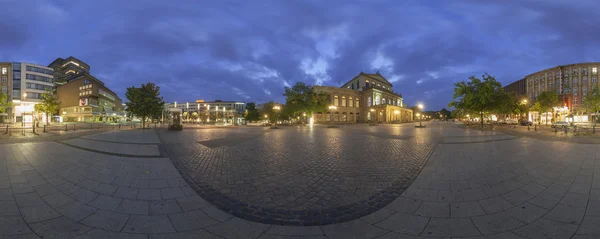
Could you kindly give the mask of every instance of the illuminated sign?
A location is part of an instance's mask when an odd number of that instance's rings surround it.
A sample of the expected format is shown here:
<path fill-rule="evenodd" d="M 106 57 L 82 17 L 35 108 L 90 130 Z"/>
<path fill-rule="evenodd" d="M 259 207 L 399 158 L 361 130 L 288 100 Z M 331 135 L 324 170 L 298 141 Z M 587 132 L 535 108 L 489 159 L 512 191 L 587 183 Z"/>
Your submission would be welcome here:
<path fill-rule="evenodd" d="M 196 103 L 202 103 L 206 101 L 203 100 L 196 100 Z"/>
<path fill-rule="evenodd" d="M 80 106 L 87 106 L 89 102 L 88 103 L 88 98 L 82 98 L 81 100 L 80 98 L 79 105 Z"/>

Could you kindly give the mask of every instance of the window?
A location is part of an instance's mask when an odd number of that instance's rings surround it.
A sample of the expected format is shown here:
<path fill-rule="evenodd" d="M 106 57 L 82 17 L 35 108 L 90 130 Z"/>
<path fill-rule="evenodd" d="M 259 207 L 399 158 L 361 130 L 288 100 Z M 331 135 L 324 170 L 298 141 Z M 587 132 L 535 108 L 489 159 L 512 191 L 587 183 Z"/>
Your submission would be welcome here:
<path fill-rule="evenodd" d="M 55 82 L 54 81 L 52 78 L 48 77 L 41 76 L 30 74 L 26 74 L 26 79 L 30 80 L 41 81 L 51 83 Z"/>
<path fill-rule="evenodd" d="M 595 77 L 592 77 L 592 82 L 595 83 L 597 82 L 597 77 L 593 76 Z"/>
<path fill-rule="evenodd" d="M 587 85 L 587 81 L 588 81 L 587 77 L 582 77 L 582 83 L 583 85 Z"/>
<path fill-rule="evenodd" d="M 577 97 L 573 97 L 573 100 L 574 104 L 578 104 L 578 100 Z"/>
<path fill-rule="evenodd" d="M 391 100 L 389 98 L 388 100 L 388 104 L 391 104 Z"/>
<path fill-rule="evenodd" d="M 381 104 L 386 104 L 386 102 L 385 98 L 382 98 Z"/>
<path fill-rule="evenodd" d="M 588 94 L 587 93 L 587 86 L 583 86 L 582 93 L 584 95 Z"/>
<path fill-rule="evenodd" d="M 334 96 L 334 103 L 333 101 L 334 106 L 339 106 L 339 100 L 338 96 Z"/>
<path fill-rule="evenodd" d="M 2 68 L 2 73 L 3 75 L 7 74 L 7 68 L 5 67 Z"/>
<path fill-rule="evenodd" d="M 352 83 L 352 89 L 354 89 L 354 83 Z"/>
<path fill-rule="evenodd" d="M 2 83 L 6 83 L 7 81 L 7 76 L 2 76 Z"/>
<path fill-rule="evenodd" d="M 342 107 L 346 107 L 347 106 L 346 97 L 344 96 L 343 95 L 341 99 L 342 99 L 341 105 Z"/>
<path fill-rule="evenodd" d="M 53 75 L 55 73 L 51 70 L 49 70 L 37 67 L 31 66 L 26 66 L 26 70 L 28 71 L 41 73 L 49 75 Z"/>
<path fill-rule="evenodd" d="M 372 102 L 371 97 L 368 97 L 367 106 L 369 106 L 369 108 L 372 104 Z"/>
<path fill-rule="evenodd" d="M 366 82 L 366 88 L 369 88 L 369 84 L 370 86 L 368 79 Z"/>
<path fill-rule="evenodd" d="M 355 106 L 356 108 L 360 107 L 359 101 L 358 97 L 355 101 Z M 369 100 L 370 102 L 370 97 Z"/>
<path fill-rule="evenodd" d="M 578 70 L 577 69 L 573 69 L 573 75 L 577 75 L 578 74 Z"/>
<path fill-rule="evenodd" d="M 379 105 L 380 103 L 380 97 L 378 94 L 375 98 L 375 105 Z"/>
<path fill-rule="evenodd" d="M 592 67 L 592 74 L 597 74 L 597 67 Z"/>
<path fill-rule="evenodd" d="M 576 94 L 574 95 L 578 94 L 578 89 L 579 88 L 575 87 L 573 89 L 573 94 Z"/>
<path fill-rule="evenodd" d="M 556 92 L 556 94 L 560 94 L 560 90 L 557 89 Z"/>
<path fill-rule="evenodd" d="M 587 68 L 583 68 L 582 70 L 582 74 L 585 75 L 587 75 Z"/>
<path fill-rule="evenodd" d="M 573 78 L 572 81 L 573 86 L 577 86 L 578 84 L 578 79 L 577 78 Z"/>
<path fill-rule="evenodd" d="M 349 97 L 349 102 L 348 100 L 349 105 L 347 106 L 352 107 L 353 107 L 354 103 L 353 102 L 353 98 L 351 97 Z"/>
<path fill-rule="evenodd" d="M 5 94 L 7 93 L 7 86 L 2 86 L 2 93 Z"/>

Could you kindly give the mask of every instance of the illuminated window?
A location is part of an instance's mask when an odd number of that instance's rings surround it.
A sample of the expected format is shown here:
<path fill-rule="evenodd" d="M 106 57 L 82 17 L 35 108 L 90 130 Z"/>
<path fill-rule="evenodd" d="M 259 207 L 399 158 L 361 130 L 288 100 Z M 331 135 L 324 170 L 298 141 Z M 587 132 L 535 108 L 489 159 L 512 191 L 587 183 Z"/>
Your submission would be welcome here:
<path fill-rule="evenodd" d="M 371 107 L 370 106 L 372 105 L 372 101 L 371 97 L 368 97 L 367 106 Z"/>
<path fill-rule="evenodd" d="M 368 88 L 370 84 L 368 80 L 366 80 L 366 88 Z"/>
<path fill-rule="evenodd" d="M 343 95 L 341 99 L 342 99 L 341 105 L 342 107 L 346 107 L 347 103 L 346 101 L 346 97 L 344 96 Z"/>
<path fill-rule="evenodd" d="M 386 102 L 385 98 L 382 98 L 381 104 L 386 104 Z"/>
<path fill-rule="evenodd" d="M 7 68 L 5 67 L 2 68 L 2 74 L 4 74 L 2 75 L 7 74 Z"/>
<path fill-rule="evenodd" d="M 380 103 L 380 97 L 378 94 L 375 98 L 375 101 L 374 105 L 379 105 Z"/>
<path fill-rule="evenodd" d="M 597 74 L 597 67 L 592 67 L 592 74 Z"/>
<path fill-rule="evenodd" d="M 339 106 L 339 100 L 338 96 L 334 96 L 334 103 L 333 101 L 334 105 L 335 106 Z"/>
<path fill-rule="evenodd" d="M 359 101 L 358 97 L 355 101 L 355 107 L 358 107 L 356 108 L 360 107 Z M 370 98 L 369 99 L 370 101 Z"/>
<path fill-rule="evenodd" d="M 354 103 L 353 102 L 353 98 L 351 97 L 349 97 L 349 102 L 348 100 L 349 105 L 347 106 L 352 107 L 353 107 Z"/>

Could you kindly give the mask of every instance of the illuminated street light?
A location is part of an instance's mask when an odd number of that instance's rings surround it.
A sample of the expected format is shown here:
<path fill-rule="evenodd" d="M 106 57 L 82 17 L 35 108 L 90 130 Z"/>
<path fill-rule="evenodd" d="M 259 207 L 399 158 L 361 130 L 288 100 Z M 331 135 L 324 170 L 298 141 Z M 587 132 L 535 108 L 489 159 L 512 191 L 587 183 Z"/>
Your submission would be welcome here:
<path fill-rule="evenodd" d="M 422 115 L 418 113 L 417 113 L 416 115 L 419 119 L 419 127 L 423 127 L 422 124 L 422 117 L 418 117 Z M 418 107 L 421 111 L 424 107 L 423 104 L 418 104 Z"/>
<path fill-rule="evenodd" d="M 281 108 L 279 105 L 277 105 L 273 107 L 273 110 L 278 111 L 282 109 Z M 277 125 L 278 121 L 279 113 L 277 112 L 275 126 Z"/>

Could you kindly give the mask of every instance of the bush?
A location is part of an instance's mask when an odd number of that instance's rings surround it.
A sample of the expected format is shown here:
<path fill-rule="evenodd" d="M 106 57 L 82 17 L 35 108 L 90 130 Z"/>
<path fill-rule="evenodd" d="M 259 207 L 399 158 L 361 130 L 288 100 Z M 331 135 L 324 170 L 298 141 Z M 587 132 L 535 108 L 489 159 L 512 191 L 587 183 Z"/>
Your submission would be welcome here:
<path fill-rule="evenodd" d="M 183 126 L 181 125 L 169 125 L 168 129 L 171 130 L 178 130 L 178 131 L 183 129 Z"/>

